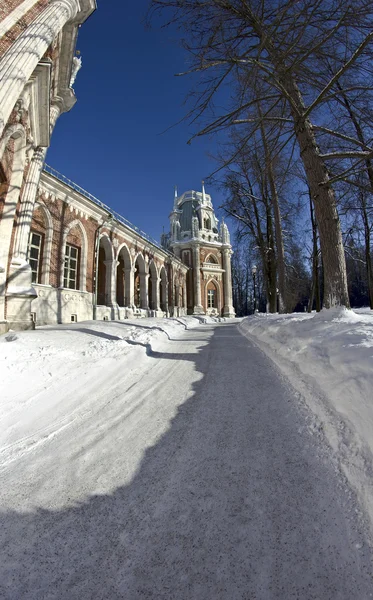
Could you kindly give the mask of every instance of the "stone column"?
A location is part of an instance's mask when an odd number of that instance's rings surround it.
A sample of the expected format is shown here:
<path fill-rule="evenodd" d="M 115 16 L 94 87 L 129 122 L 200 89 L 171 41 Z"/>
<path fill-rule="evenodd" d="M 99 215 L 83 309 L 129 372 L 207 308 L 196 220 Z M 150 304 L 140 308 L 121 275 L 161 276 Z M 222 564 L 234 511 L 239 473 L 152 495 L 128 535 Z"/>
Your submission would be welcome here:
<path fill-rule="evenodd" d="M 45 153 L 45 149 L 38 147 L 35 151 L 31 161 L 24 190 L 22 196 L 22 200 L 17 224 L 16 237 L 12 262 L 14 264 L 22 264 L 26 262 L 27 258 L 28 242 L 31 223 L 40 177 L 44 163 Z"/>
<path fill-rule="evenodd" d="M 119 263 L 117 260 L 107 260 L 103 262 L 105 263 L 106 270 L 105 291 L 106 305 L 111 307 L 116 306 L 116 270 Z"/>
<path fill-rule="evenodd" d="M 194 303 L 195 301 L 193 312 L 195 314 L 204 314 L 204 312 L 201 300 L 201 282 L 200 277 L 201 279 L 200 262 L 200 253 L 198 245 L 197 247 L 193 248 L 194 265 Z"/>
<path fill-rule="evenodd" d="M 71 20 L 77 15 L 79 8 L 78 0 L 54 0 L 43 10 L 18 38 L 0 61 L 0 138 L 7 123 L 13 109 L 27 82 L 30 78 L 39 61 L 44 55 L 49 46 L 67 22 Z"/>
<path fill-rule="evenodd" d="M 133 267 L 128 267 L 124 269 L 125 275 L 124 286 L 125 284 L 125 306 L 130 307 L 134 306 L 134 275 L 135 271 Z"/>
<path fill-rule="evenodd" d="M 159 277 L 155 277 L 153 281 L 152 294 L 152 299 L 155 311 L 160 311 L 160 300 L 159 287 L 161 279 Z"/>
<path fill-rule="evenodd" d="M 234 317 L 235 313 L 232 301 L 232 290 L 231 267 L 231 256 L 232 252 L 230 248 L 225 248 L 222 250 L 223 266 L 224 271 L 223 276 L 223 293 L 224 299 L 223 316 L 228 317 Z"/>
<path fill-rule="evenodd" d="M 141 308 L 146 310 L 149 308 L 148 303 L 148 282 L 149 274 L 147 273 L 140 273 L 140 304 Z"/>
<path fill-rule="evenodd" d="M 186 283 L 186 279 L 184 276 L 183 291 L 183 308 L 185 309 L 185 313 L 187 310 L 187 296 Z"/>

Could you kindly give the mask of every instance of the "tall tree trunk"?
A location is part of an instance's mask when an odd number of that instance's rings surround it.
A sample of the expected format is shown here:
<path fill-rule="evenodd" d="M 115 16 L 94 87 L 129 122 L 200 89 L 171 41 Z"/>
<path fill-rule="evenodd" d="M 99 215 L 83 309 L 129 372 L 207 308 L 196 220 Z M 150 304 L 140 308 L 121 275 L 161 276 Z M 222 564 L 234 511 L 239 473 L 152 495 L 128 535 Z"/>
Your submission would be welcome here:
<path fill-rule="evenodd" d="M 276 249 L 278 285 L 279 311 L 281 313 L 286 313 L 286 281 L 285 258 L 281 218 L 277 188 L 274 175 L 271 155 L 269 149 L 265 130 L 262 121 L 261 126 L 261 134 L 266 160 L 266 165 L 269 184 L 271 192 L 271 199 L 274 215 L 276 245 Z M 262 117 L 261 111 L 259 105 L 259 113 Z"/>
<path fill-rule="evenodd" d="M 293 102 L 292 107 L 295 133 L 300 147 L 300 153 L 304 167 L 314 207 L 319 232 L 320 246 L 323 259 L 324 271 L 324 306 L 328 308 L 339 306 L 350 307 L 348 292 L 346 266 L 340 223 L 334 191 L 328 183 L 329 177 L 328 171 L 319 151 L 311 123 L 308 118 L 303 118 L 304 107 L 300 93 L 294 81 L 287 76 L 284 79 L 284 84 Z"/>
<path fill-rule="evenodd" d="M 305 107 L 302 96 L 291 71 L 288 67 L 280 51 L 275 47 L 271 36 L 248 5 L 246 10 L 252 27 L 259 37 L 263 46 L 266 50 L 278 76 L 281 85 L 290 107 L 293 119 L 295 135 L 299 145 L 300 152 L 312 198 L 319 232 L 320 246 L 323 259 L 324 271 L 324 306 L 328 308 L 339 306 L 350 306 L 348 293 L 346 264 L 340 223 L 334 191 L 328 182 L 330 178 L 324 161 L 321 157 L 310 120 L 305 115 Z"/>
<path fill-rule="evenodd" d="M 314 217 L 314 213 L 312 200 L 311 195 L 309 195 L 310 205 L 310 212 L 312 227 L 313 246 L 312 261 L 312 292 L 308 312 L 312 312 L 313 299 L 315 299 L 316 307 L 316 311 L 320 313 L 321 307 L 320 297 L 319 274 L 318 247 L 317 238 L 317 225 Z"/>
<path fill-rule="evenodd" d="M 366 270 L 370 308 L 373 309 L 373 273 L 370 247 L 371 231 L 368 214 L 366 207 L 366 202 L 364 196 L 361 196 L 361 205 L 362 217 L 364 225 L 365 252 L 366 264 Z M 341 85 L 338 80 L 337 87 L 340 92 L 341 98 L 347 110 L 356 132 L 357 137 L 362 144 L 365 144 L 365 140 L 363 131 L 350 103 Z M 372 195 L 373 193 L 373 166 L 371 158 L 367 158 L 365 161 L 366 170 L 370 184 Z"/>
<path fill-rule="evenodd" d="M 366 270 L 367 277 L 368 289 L 370 308 L 373 309 L 373 275 L 371 253 L 371 241 L 370 243 L 371 234 L 369 222 L 365 204 L 364 200 L 364 211 L 363 216 L 364 228 L 365 248 Z"/>
<path fill-rule="evenodd" d="M 274 250 L 274 239 L 272 215 L 272 207 L 268 202 L 267 207 L 267 281 L 267 301 L 270 314 L 271 313 L 277 313 L 277 288 L 276 265 L 276 258 Z"/>

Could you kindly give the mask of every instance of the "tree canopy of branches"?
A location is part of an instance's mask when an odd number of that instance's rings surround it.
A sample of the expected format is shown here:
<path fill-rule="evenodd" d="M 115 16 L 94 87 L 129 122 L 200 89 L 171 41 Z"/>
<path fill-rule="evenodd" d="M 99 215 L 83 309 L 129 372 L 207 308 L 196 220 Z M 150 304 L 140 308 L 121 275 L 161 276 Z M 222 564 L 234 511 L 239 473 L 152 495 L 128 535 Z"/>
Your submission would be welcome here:
<path fill-rule="evenodd" d="M 335 123 L 331 116 L 352 110 L 358 121 L 364 110 L 364 98 L 372 92 L 371 68 L 373 33 L 373 14 L 370 0 L 355 0 L 349 3 L 344 0 L 152 0 L 152 10 L 164 9 L 168 22 L 176 22 L 184 32 L 183 42 L 192 60 L 188 73 L 200 73 L 201 78 L 192 110 L 189 114 L 197 129 L 194 137 L 220 131 L 226 128 L 245 128 L 241 140 L 241 148 L 248 148 L 253 136 L 265 125 L 268 137 L 277 136 L 280 128 L 283 147 L 296 143 L 302 162 L 316 217 L 324 271 L 324 307 L 349 306 L 345 257 L 334 183 L 373 159 L 373 148 L 370 137 L 363 137 L 355 127 L 343 125 L 339 118 Z M 229 89 L 229 100 L 224 101 Z"/>

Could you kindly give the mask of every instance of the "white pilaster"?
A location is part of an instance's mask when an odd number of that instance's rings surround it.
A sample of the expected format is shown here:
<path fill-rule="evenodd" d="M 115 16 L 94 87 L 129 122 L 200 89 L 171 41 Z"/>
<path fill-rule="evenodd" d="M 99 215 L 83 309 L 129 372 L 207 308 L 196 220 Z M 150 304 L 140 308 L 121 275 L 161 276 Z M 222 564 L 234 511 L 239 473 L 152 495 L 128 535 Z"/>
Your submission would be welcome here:
<path fill-rule="evenodd" d="M 232 298 L 232 290 L 231 267 L 231 256 L 232 252 L 230 248 L 224 248 L 222 251 L 224 274 L 223 272 L 223 289 L 224 299 L 223 316 L 228 317 L 234 317 L 235 315 Z"/>
<path fill-rule="evenodd" d="M 152 294 L 153 310 L 158 311 L 160 310 L 160 297 L 159 290 L 160 278 L 156 277 L 152 280 Z"/>
<path fill-rule="evenodd" d="M 200 259 L 200 251 L 198 246 L 193 248 L 194 265 L 194 299 L 195 303 L 193 311 L 196 314 L 204 314 L 201 298 L 201 282 Z"/>
<path fill-rule="evenodd" d="M 148 309 L 148 282 L 149 274 L 147 273 L 140 273 L 140 305 L 142 309 Z"/>
<path fill-rule="evenodd" d="M 104 262 L 106 269 L 105 289 L 106 305 L 111 307 L 116 306 L 116 275 L 117 267 L 120 261 L 114 260 L 106 260 Z"/>
<path fill-rule="evenodd" d="M 26 84 L 40 60 L 44 55 L 49 46 L 67 22 L 75 17 L 79 9 L 78 0 L 53 0 L 16 40 L 0 61 L 0 138 L 14 107 Z"/>
<path fill-rule="evenodd" d="M 22 197 L 20 212 L 17 224 L 17 230 L 12 262 L 14 264 L 21 264 L 26 262 L 27 256 L 28 242 L 31 223 L 40 177 L 44 163 L 45 153 L 45 148 L 37 148 L 34 153 L 31 161 Z"/>
<path fill-rule="evenodd" d="M 132 266 L 124 269 L 125 275 L 124 283 L 125 287 L 125 306 L 129 307 L 134 305 L 134 276 L 135 270 Z"/>

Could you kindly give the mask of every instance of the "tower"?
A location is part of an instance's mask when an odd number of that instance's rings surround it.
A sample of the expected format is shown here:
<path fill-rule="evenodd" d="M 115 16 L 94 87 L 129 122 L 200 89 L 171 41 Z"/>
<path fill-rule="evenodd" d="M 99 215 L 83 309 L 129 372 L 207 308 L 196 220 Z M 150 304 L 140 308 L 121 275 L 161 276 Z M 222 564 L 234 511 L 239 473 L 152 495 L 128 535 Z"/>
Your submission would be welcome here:
<path fill-rule="evenodd" d="M 198 192 L 193 190 L 185 192 L 179 197 L 175 191 L 173 209 L 170 215 L 170 235 L 164 237 L 164 241 L 170 249 L 189 269 L 187 275 L 187 304 L 188 314 L 204 314 L 229 317 L 234 317 L 235 313 L 232 303 L 231 258 L 232 251 L 228 228 L 223 219 L 219 229 L 219 223 L 214 211 L 210 195 L 205 192 L 204 182 L 202 182 L 202 191 Z"/>

